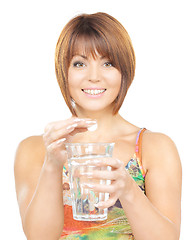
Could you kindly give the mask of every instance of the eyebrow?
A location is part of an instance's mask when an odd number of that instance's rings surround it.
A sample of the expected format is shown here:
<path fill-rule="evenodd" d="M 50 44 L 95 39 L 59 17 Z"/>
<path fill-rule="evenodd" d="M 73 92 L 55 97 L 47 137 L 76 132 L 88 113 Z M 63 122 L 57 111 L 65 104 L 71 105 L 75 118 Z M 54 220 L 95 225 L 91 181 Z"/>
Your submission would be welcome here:
<path fill-rule="evenodd" d="M 88 59 L 88 57 L 84 55 L 76 55 L 79 56 L 85 59 Z"/>
<path fill-rule="evenodd" d="M 79 56 L 87 60 L 89 58 L 87 56 L 80 54 L 76 54 L 78 55 L 74 55 L 74 57 L 77 56 Z M 100 56 L 100 58 L 101 60 L 108 57 L 104 56 Z"/>

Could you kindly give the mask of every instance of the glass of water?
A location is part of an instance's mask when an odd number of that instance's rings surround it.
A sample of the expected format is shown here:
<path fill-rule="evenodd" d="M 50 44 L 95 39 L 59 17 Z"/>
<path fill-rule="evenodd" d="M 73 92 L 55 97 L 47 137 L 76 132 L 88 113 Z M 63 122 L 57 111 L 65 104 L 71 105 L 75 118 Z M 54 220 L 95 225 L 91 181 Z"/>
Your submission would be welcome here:
<path fill-rule="evenodd" d="M 65 145 L 67 150 L 68 156 L 69 176 L 69 180 L 72 200 L 73 216 L 74 220 L 85 221 L 101 221 L 107 219 L 107 209 L 101 209 L 97 208 L 95 204 L 99 203 L 101 201 L 106 201 L 109 197 L 109 193 L 104 193 L 94 192 L 93 190 L 83 187 L 83 183 L 89 184 L 93 184 L 97 183 L 102 184 L 110 184 L 110 180 L 99 179 L 95 179 L 87 177 L 89 172 L 97 170 L 111 170 L 111 167 L 107 166 L 98 167 L 92 163 L 91 165 L 91 160 L 96 160 L 101 158 L 105 158 L 112 157 L 113 147 L 114 149 L 114 143 L 66 143 Z M 87 176 L 80 176 L 81 173 L 87 173 Z"/>

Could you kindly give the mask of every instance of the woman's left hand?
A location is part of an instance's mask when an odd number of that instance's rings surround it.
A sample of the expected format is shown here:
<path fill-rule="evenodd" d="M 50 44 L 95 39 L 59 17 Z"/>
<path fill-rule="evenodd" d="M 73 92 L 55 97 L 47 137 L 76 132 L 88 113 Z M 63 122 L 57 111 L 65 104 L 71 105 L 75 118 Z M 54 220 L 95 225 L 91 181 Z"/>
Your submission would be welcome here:
<path fill-rule="evenodd" d="M 92 166 L 101 167 L 101 169 L 104 167 L 110 166 L 111 167 L 111 171 L 107 170 L 96 170 L 89 172 L 83 172 L 82 171 L 81 176 L 93 179 L 93 181 L 92 181 L 88 183 L 82 183 L 83 187 L 84 188 L 88 189 L 92 189 L 93 191 L 98 192 L 109 193 L 110 195 L 109 199 L 107 201 L 101 202 L 100 202 L 94 206 L 104 209 L 102 208 L 108 208 L 114 205 L 119 198 L 124 195 L 128 193 L 129 189 L 130 181 L 132 179 L 128 172 L 126 170 L 123 162 L 118 159 L 112 158 L 101 158 L 99 159 L 98 159 L 87 161 L 87 164 Z M 109 180 L 111 181 L 111 184 L 101 184 L 95 183 L 94 184 L 94 179 Z"/>

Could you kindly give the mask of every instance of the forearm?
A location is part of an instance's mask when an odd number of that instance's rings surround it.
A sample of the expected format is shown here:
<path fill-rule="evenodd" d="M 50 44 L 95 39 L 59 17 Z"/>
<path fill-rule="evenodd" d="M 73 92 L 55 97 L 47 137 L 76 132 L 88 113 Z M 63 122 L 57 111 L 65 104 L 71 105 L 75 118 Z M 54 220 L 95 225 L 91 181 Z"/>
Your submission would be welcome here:
<path fill-rule="evenodd" d="M 130 195 L 126 194 L 120 199 L 121 203 L 132 229 L 134 235 L 136 240 L 174 240 L 179 240 L 179 234 L 174 223 L 160 213 L 157 208 L 155 208 L 146 196 L 140 189 L 137 185 L 133 179 L 131 184 L 131 188 Z"/>
<path fill-rule="evenodd" d="M 33 197 L 26 211 L 25 216 L 23 220 L 23 225 L 24 231 L 28 239 L 29 240 L 54 240 L 59 239 L 63 228 L 64 217 L 63 210 L 62 184 L 62 169 L 55 169 L 51 166 L 45 163 L 42 169 L 37 187 Z"/>

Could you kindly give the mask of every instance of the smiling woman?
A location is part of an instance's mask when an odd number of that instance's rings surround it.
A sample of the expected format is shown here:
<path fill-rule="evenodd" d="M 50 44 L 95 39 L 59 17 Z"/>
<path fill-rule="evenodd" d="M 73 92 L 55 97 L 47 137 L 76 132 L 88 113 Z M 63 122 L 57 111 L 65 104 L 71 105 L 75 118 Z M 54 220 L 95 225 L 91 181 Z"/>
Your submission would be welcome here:
<path fill-rule="evenodd" d="M 135 55 L 129 35 L 121 23 L 111 16 L 105 13 L 90 14 L 85 14 L 78 16 L 70 21 L 64 28 L 60 36 L 56 47 L 55 60 L 56 74 L 59 85 L 67 105 L 73 115 L 77 115 L 71 103 L 71 98 L 68 87 L 68 69 L 73 59 L 75 59 L 74 63 L 77 68 L 81 68 L 85 66 L 84 61 L 91 57 L 94 59 L 100 56 L 103 63 L 106 68 L 113 66 L 121 73 L 122 77 L 120 90 L 118 95 L 115 100 L 113 111 L 115 115 L 120 108 L 126 95 L 128 89 L 134 77 L 135 71 Z"/>
<path fill-rule="evenodd" d="M 79 115 L 83 108 L 87 111 L 94 111 L 95 113 L 102 110 L 105 111 L 113 111 L 113 108 L 117 101 L 120 89 L 121 83 L 121 74 L 118 69 L 113 66 L 106 57 L 103 57 L 97 54 L 94 57 L 90 54 L 88 58 L 81 54 L 78 54 L 73 57 L 69 66 L 68 73 L 68 86 L 71 97 L 76 104 L 74 110 L 76 113 L 76 115 Z M 82 43 L 79 47 L 80 51 L 84 51 L 85 42 L 83 46 Z"/>
<path fill-rule="evenodd" d="M 71 240 L 93 239 L 104 240 L 112 239 L 117 240 L 129 239 L 134 240 L 178 240 L 180 232 L 181 200 L 181 166 L 179 156 L 174 143 L 167 135 L 156 133 L 134 125 L 126 120 L 118 113 L 126 95 L 127 91 L 133 80 L 135 72 L 135 56 L 129 35 L 122 25 L 111 16 L 105 13 L 97 13 L 88 15 L 84 14 L 72 19 L 64 28 L 60 36 L 56 47 L 55 60 L 56 75 L 63 96 L 72 114 L 71 118 L 49 123 L 45 128 L 43 135 L 30 137 L 21 142 L 16 155 L 15 164 L 15 178 L 17 195 L 24 231 L 28 239 L 33 240 L 39 239 L 44 240 L 60 239 Z M 108 208 L 108 218 L 103 221 L 78 221 L 73 218 L 71 191 L 69 183 L 68 156 L 64 145 L 69 142 L 74 143 L 115 143 L 113 156 L 108 158 L 100 157 L 96 162 L 98 169 L 94 175 L 87 174 L 88 179 L 110 180 L 110 184 L 97 184 L 97 181 L 86 185 L 86 176 L 82 174 L 77 181 L 81 181 L 87 192 L 92 191 L 99 193 L 109 193 L 109 198 L 87 208 L 88 195 L 84 202 L 78 206 L 91 214 L 95 213 L 101 209 Z M 101 168 L 105 165 L 110 167 L 111 171 L 107 172 Z M 89 130 L 95 125 L 94 132 Z"/>

